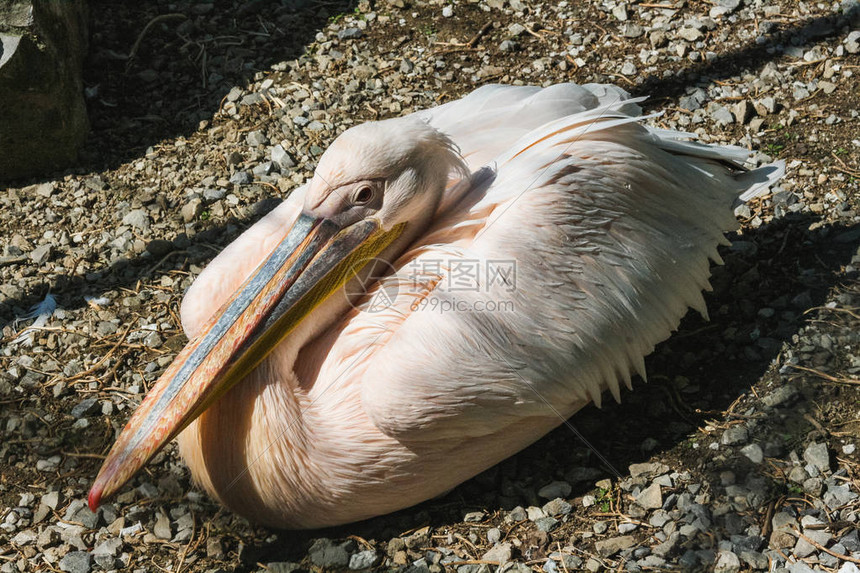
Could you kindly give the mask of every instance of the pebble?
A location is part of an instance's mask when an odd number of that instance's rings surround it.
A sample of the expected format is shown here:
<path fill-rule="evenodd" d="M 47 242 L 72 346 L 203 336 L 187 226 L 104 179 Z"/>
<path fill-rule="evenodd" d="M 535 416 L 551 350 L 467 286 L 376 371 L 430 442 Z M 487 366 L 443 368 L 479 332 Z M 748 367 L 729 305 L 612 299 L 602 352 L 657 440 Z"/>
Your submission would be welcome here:
<path fill-rule="evenodd" d="M 548 502 L 541 508 L 544 513 L 549 516 L 566 515 L 572 511 L 572 505 L 559 497 Z"/>
<path fill-rule="evenodd" d="M 735 445 L 746 442 L 749 437 L 749 433 L 747 429 L 744 425 L 740 424 L 732 426 L 725 430 L 721 438 L 720 443 L 723 445 Z"/>
<path fill-rule="evenodd" d="M 542 487 L 538 492 L 539 497 L 550 500 L 557 498 L 563 498 L 569 496 L 572 490 L 572 486 L 568 483 L 563 481 L 555 481 Z"/>
<path fill-rule="evenodd" d="M 253 180 L 252 176 L 247 171 L 243 170 L 236 171 L 230 178 L 229 182 L 235 185 L 245 185 L 250 184 Z"/>
<path fill-rule="evenodd" d="M 197 219 L 203 210 L 203 204 L 202 200 L 198 198 L 194 198 L 181 207 L 181 215 L 184 222 L 189 223 Z"/>
<path fill-rule="evenodd" d="M 350 556 L 342 544 L 338 545 L 328 538 L 320 538 L 313 541 L 308 551 L 308 555 L 312 563 L 323 568 L 328 568 L 347 567 L 350 561 Z"/>
<path fill-rule="evenodd" d="M 76 420 L 87 416 L 95 412 L 98 408 L 98 398 L 88 398 L 81 401 L 72 409 L 70 413 Z"/>
<path fill-rule="evenodd" d="M 752 462 L 756 464 L 760 464 L 764 459 L 764 454 L 762 448 L 757 444 L 749 444 L 741 448 L 741 453 L 745 456 Z"/>
<path fill-rule="evenodd" d="M 860 53 L 860 31 L 854 30 L 848 34 L 843 43 L 844 43 L 846 51 L 852 54 Z"/>
<path fill-rule="evenodd" d="M 803 456 L 807 462 L 822 472 L 830 472 L 830 460 L 827 445 L 823 443 L 811 443 L 805 450 Z"/>
<path fill-rule="evenodd" d="M 730 551 L 723 550 L 718 553 L 717 560 L 714 569 L 714 573 L 737 573 L 740 569 L 741 565 L 740 560 L 736 554 Z"/>
<path fill-rule="evenodd" d="M 91 569 L 91 555 L 85 551 L 72 551 L 68 553 L 60 560 L 59 565 L 60 570 L 69 573 L 88 573 Z"/>
<path fill-rule="evenodd" d="M 502 564 L 507 562 L 511 559 L 512 553 L 512 543 L 500 543 L 502 544 L 497 544 L 483 554 L 481 558 L 482 560 Z"/>
<path fill-rule="evenodd" d="M 246 143 L 250 146 L 254 147 L 267 145 L 269 142 L 268 138 L 263 132 L 258 130 L 250 131 L 246 136 Z"/>
<path fill-rule="evenodd" d="M 153 533 L 157 538 L 167 540 L 171 539 L 172 535 L 170 521 L 167 516 L 160 512 L 157 516 L 153 529 Z"/>
<path fill-rule="evenodd" d="M 643 490 L 637 495 L 635 497 L 637 503 L 646 509 L 656 509 L 661 508 L 663 504 L 661 488 L 659 484 L 654 483 Z"/>
<path fill-rule="evenodd" d="M 349 559 L 349 568 L 352 570 L 361 570 L 373 567 L 379 562 L 379 556 L 376 551 L 370 550 L 365 550 L 351 555 Z"/>
<path fill-rule="evenodd" d="M 363 33 L 359 28 L 345 28 L 338 31 L 337 35 L 340 40 L 354 39 L 358 39 L 362 37 Z"/>
<path fill-rule="evenodd" d="M 136 229 L 144 231 L 150 229 L 150 218 L 146 211 L 141 209 L 137 209 L 128 212 L 122 219 L 123 224 L 128 225 Z"/>
<path fill-rule="evenodd" d="M 627 549 L 635 545 L 636 541 L 634 537 L 629 535 L 622 536 L 606 539 L 595 542 L 595 549 L 600 556 L 604 557 L 608 557 L 624 549 Z"/>
<path fill-rule="evenodd" d="M 271 150 L 271 161 L 280 167 L 281 172 L 286 172 L 294 167 L 295 167 L 295 162 L 281 145 L 277 144 Z"/>
<path fill-rule="evenodd" d="M 535 524 L 539 531 L 549 532 L 554 530 L 558 525 L 559 521 L 552 517 L 547 516 L 535 520 Z"/>

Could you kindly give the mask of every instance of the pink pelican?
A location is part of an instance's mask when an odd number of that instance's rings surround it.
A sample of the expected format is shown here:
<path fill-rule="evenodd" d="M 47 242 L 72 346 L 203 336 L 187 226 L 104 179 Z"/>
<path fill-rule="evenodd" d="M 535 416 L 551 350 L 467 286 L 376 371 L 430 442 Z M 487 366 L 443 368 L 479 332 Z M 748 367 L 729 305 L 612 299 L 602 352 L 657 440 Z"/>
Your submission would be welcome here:
<path fill-rule="evenodd" d="M 709 288 L 709 259 L 720 263 L 717 246 L 726 243 L 724 232 L 737 228 L 732 206 L 759 193 L 784 173 L 781 163 L 745 171 L 746 149 L 689 143 L 690 134 L 645 127 L 636 100 L 615 86 L 559 84 L 547 88 L 486 85 L 460 100 L 404 117 L 359 125 L 338 136 L 321 158 L 312 179 L 230 245 L 201 273 L 182 301 L 181 319 L 190 341 L 144 399 L 112 447 L 88 496 L 92 509 L 120 487 L 174 436 L 195 481 L 226 506 L 258 523 L 287 528 L 313 528 L 355 521 L 401 509 L 441 494 L 532 443 L 608 389 L 616 400 L 635 372 L 645 378 L 643 358 L 675 329 L 689 306 L 706 315 L 701 291 Z"/>

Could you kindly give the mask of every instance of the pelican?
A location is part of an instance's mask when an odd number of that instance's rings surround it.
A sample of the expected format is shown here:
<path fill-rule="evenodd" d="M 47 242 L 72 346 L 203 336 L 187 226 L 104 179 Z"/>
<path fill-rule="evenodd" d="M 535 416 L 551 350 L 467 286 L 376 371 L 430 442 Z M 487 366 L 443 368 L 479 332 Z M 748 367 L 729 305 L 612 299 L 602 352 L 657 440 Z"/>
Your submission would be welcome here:
<path fill-rule="evenodd" d="M 643 126 L 639 99 L 614 86 L 561 84 L 548 87 L 486 85 L 459 100 L 403 117 L 358 125 L 340 134 L 322 156 L 311 180 L 227 247 L 197 278 L 182 301 L 181 321 L 190 341 L 152 388 L 116 440 L 90 490 L 90 508 L 115 492 L 174 436 L 195 481 L 225 506 L 257 523 L 284 528 L 314 528 L 356 521 L 401 509 L 439 495 L 529 445 L 608 390 L 617 401 L 635 373 L 645 378 L 644 357 L 676 328 L 689 306 L 707 315 L 701 291 L 709 289 L 709 261 L 721 262 L 716 247 L 727 242 L 723 234 L 738 227 L 732 207 L 762 192 L 785 172 L 780 162 L 749 171 L 740 166 L 750 154 L 745 149 L 697 144 L 689 134 Z"/>

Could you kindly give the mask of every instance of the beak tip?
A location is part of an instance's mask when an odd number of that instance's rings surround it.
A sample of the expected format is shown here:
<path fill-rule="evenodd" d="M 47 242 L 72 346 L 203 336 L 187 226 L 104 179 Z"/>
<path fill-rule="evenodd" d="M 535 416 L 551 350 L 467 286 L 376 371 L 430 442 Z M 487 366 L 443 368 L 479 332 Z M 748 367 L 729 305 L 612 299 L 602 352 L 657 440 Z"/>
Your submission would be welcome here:
<path fill-rule="evenodd" d="M 88 496 L 88 504 L 89 508 L 93 513 L 97 510 L 100 504 L 103 491 L 103 488 L 97 484 L 90 489 Z"/>

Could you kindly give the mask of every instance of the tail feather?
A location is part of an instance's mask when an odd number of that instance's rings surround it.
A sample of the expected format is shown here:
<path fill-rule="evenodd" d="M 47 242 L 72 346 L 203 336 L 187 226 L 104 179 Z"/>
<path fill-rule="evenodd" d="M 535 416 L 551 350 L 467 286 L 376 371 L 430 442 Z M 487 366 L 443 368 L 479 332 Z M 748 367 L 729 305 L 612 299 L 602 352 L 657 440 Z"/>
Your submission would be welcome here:
<path fill-rule="evenodd" d="M 770 164 L 734 176 L 737 182 L 746 189 L 738 196 L 738 202 L 743 203 L 748 201 L 765 193 L 769 187 L 775 183 L 785 175 L 786 165 L 784 161 L 779 160 Z"/>

